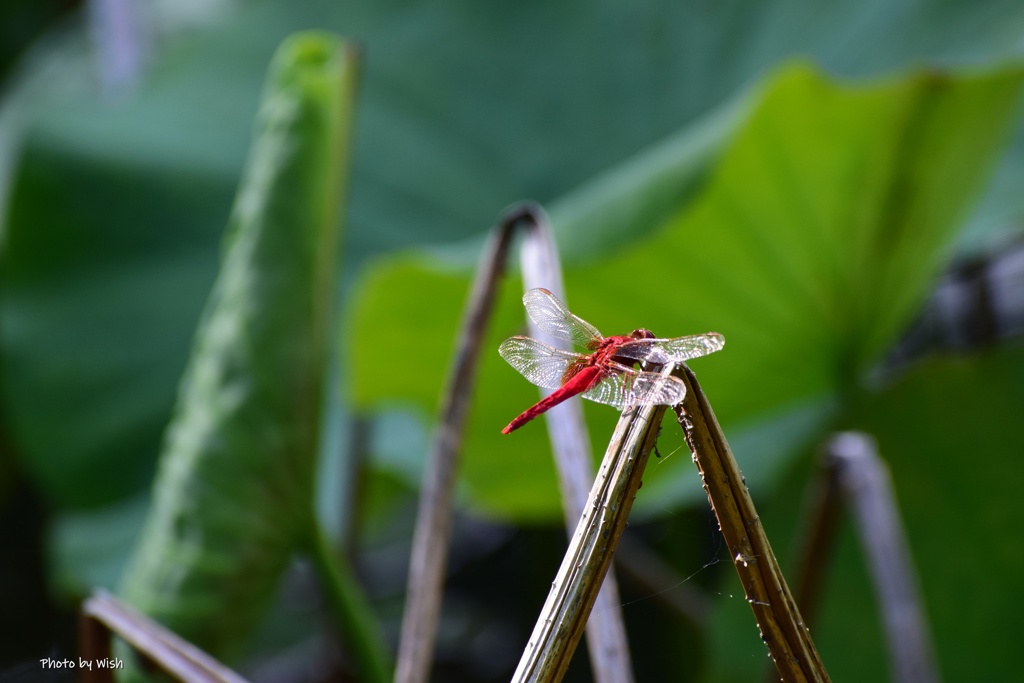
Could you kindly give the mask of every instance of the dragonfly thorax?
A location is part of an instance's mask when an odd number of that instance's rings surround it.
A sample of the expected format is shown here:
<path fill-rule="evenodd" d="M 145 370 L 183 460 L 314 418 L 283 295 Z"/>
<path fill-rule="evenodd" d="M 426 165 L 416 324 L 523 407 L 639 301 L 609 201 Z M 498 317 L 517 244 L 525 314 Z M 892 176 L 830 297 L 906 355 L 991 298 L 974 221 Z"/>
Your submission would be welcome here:
<path fill-rule="evenodd" d="M 613 358 L 621 345 L 636 339 L 632 336 L 619 335 L 605 338 L 600 340 L 594 348 L 594 351 L 587 362 L 587 365 L 601 365 Z"/>

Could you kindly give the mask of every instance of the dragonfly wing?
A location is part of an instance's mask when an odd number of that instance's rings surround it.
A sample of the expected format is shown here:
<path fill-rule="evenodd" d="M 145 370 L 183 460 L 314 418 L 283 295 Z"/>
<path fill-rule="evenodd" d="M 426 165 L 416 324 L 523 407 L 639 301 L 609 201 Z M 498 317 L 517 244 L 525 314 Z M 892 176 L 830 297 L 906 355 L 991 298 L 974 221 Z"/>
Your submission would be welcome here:
<path fill-rule="evenodd" d="M 604 378 L 588 391 L 582 394 L 585 398 L 622 409 L 628 406 L 649 405 L 674 405 L 681 402 L 686 392 L 685 384 L 679 378 L 654 372 L 639 372 L 630 368 Z"/>
<path fill-rule="evenodd" d="M 623 409 L 629 404 L 630 392 L 628 387 L 629 381 L 629 373 L 608 375 L 586 392 L 582 393 L 583 397 L 596 402 L 610 405 L 619 409 Z"/>
<path fill-rule="evenodd" d="M 514 368 L 535 385 L 546 388 L 555 389 L 561 386 L 563 377 L 570 366 L 582 360 L 586 360 L 586 356 L 555 348 L 529 337 L 515 336 L 504 341 L 499 347 L 499 354 Z"/>
<path fill-rule="evenodd" d="M 681 362 L 713 353 L 722 349 L 725 342 L 724 337 L 718 333 L 712 332 L 703 334 L 667 339 L 642 339 L 625 343 L 615 350 L 615 356 L 634 360 L 663 364 L 674 362 Z"/>
<path fill-rule="evenodd" d="M 524 293 L 523 302 L 529 316 L 541 331 L 555 338 L 570 342 L 581 347 L 587 347 L 592 341 L 604 339 L 598 329 L 570 312 L 550 291 L 542 288 L 536 288 Z"/>
<path fill-rule="evenodd" d="M 631 383 L 631 405 L 676 405 L 682 401 L 686 393 L 686 387 L 683 381 L 673 376 L 652 372 L 637 372 Z"/>

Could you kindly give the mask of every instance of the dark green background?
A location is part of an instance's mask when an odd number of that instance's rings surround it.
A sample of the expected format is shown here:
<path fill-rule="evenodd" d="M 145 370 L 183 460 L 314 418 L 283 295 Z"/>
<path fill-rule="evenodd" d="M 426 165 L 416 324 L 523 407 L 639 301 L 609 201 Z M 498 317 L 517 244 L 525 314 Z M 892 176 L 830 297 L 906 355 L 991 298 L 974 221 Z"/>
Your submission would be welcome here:
<path fill-rule="evenodd" d="M 1024 567 L 1015 535 L 1022 509 L 1009 487 L 1019 472 L 1021 359 L 1013 339 L 1002 349 L 933 358 L 878 383 L 864 379 L 912 321 L 941 270 L 957 257 L 987 252 L 1018 232 L 1024 208 L 1024 128 L 1016 98 L 1024 39 L 1024 10 L 1016 2 L 850 2 L 815 2 L 474 3 L 238 2 L 188 14 L 169 3 L 146 17 L 146 60 L 136 83 L 105 89 L 81 9 L 4 9 L 3 222 L 0 292 L 0 488 L 12 519 L 22 519 L 19 493 L 30 489 L 43 512 L 37 548 L 6 555 L 13 576 L 41 552 L 48 583 L 43 602 L 18 609 L 45 617 L 94 584 L 114 585 L 134 538 L 198 318 L 217 273 L 220 243 L 246 155 L 267 64 L 281 40 L 298 29 L 325 28 L 357 40 L 365 50 L 337 297 L 343 304 L 333 346 L 321 505 L 328 526 L 339 528 L 338 461 L 353 404 L 378 416 L 371 471 L 356 525 L 376 604 L 391 635 L 400 604 L 402 547 L 424 450 L 479 236 L 506 204 L 529 197 L 550 209 L 566 261 L 570 306 L 608 334 L 646 325 L 667 336 L 719 329 L 729 341 L 724 352 L 692 364 L 720 415 L 783 556 L 811 446 L 832 426 L 869 429 L 891 465 L 946 679 L 1011 677 L 1012 580 Z M 518 550 L 545 547 L 522 540 L 558 519 L 542 428 L 501 440 L 498 431 L 536 393 L 487 352 L 466 448 L 466 514 L 517 525 Z M 748 680 L 765 658 L 731 569 L 722 562 L 695 578 L 717 601 L 706 647 L 660 613 L 657 637 L 630 623 L 639 672 L 679 666 L 682 679 Z M 873 680 L 885 670 L 881 640 L 859 554 L 850 540 L 841 546 L 818 638 L 835 680 Z M 684 450 L 657 465 L 637 504 L 654 546 L 688 576 L 712 558 L 714 536 L 701 519 L 702 494 Z M 541 559 L 495 542 L 500 561 L 551 566 L 525 594 L 499 641 L 515 654 L 557 562 L 557 547 Z M 274 652 L 306 637 L 313 627 L 281 605 L 251 646 Z M 516 285 L 508 282 L 489 346 L 522 325 Z M 44 623 L 27 651 L 5 650 L 3 664 L 31 658 L 59 637 Z M 587 406 L 593 443 L 611 427 L 615 411 Z M 449 615 L 486 613 L 488 601 L 466 597 Z M 5 612 L 0 635 L 29 630 Z M 675 661 L 672 647 L 703 652 Z M 409 253 L 413 247 L 442 244 L 448 249 Z M 677 547 L 695 532 L 701 547 Z M 649 607 L 625 607 L 627 621 Z M 665 454 L 681 441 L 666 433 Z"/>

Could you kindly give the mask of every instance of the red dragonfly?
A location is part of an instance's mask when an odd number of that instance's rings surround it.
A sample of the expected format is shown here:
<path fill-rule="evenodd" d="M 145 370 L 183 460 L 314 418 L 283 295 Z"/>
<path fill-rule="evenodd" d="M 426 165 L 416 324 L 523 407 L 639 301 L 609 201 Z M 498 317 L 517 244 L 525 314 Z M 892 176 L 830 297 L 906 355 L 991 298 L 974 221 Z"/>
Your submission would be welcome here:
<path fill-rule="evenodd" d="M 716 352 L 724 347 L 724 337 L 716 332 L 661 340 L 645 329 L 634 330 L 630 335 L 605 337 L 592 325 L 573 314 L 548 289 L 538 288 L 527 291 L 523 298 L 527 313 L 541 331 L 553 337 L 587 349 L 590 353 L 577 353 L 555 348 L 532 338 L 523 336 L 510 337 L 499 346 L 499 353 L 509 364 L 535 385 L 556 390 L 517 417 L 501 431 L 508 434 L 560 403 L 576 395 L 619 408 L 644 405 L 675 405 L 681 401 L 686 391 L 684 383 L 676 377 L 634 369 L 633 364 L 643 361 L 661 365 L 681 362 Z"/>

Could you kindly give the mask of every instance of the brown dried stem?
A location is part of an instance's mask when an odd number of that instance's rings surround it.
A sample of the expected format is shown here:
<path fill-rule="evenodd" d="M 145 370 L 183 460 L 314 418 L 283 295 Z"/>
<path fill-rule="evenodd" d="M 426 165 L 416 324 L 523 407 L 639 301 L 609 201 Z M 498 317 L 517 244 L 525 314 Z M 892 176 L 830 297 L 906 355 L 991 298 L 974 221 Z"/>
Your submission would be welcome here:
<path fill-rule="evenodd" d="M 559 480 L 567 535 L 571 537 L 585 509 L 594 477 L 590 439 L 584 422 L 581 401 L 568 401 L 550 410 L 544 416 L 550 439 Z M 618 588 L 613 571 L 608 571 L 594 605 L 594 609 L 585 631 L 594 679 L 598 683 L 631 683 L 633 677 L 627 636 L 622 618 Z M 524 290 L 544 286 L 562 301 L 566 301 L 558 251 L 546 214 L 540 213 L 537 222 L 528 229 L 521 245 L 521 262 Z M 543 339 L 545 335 L 530 321 L 530 336 Z M 565 344 L 554 339 L 545 340 L 563 349 Z M 541 390 L 542 395 L 550 394 L 550 390 Z"/>
<path fill-rule="evenodd" d="M 886 632 L 890 656 L 891 679 L 907 683 L 934 683 L 940 679 L 928 628 L 918 591 L 910 550 L 905 537 L 887 467 L 878 454 L 874 440 L 861 432 L 845 432 L 836 435 L 825 445 L 826 477 L 837 483 L 843 500 L 851 512 L 872 579 Z"/>
<path fill-rule="evenodd" d="M 828 676 L 783 576 L 748 492 L 742 475 L 708 401 L 692 371 L 683 364 L 678 375 L 687 385 L 687 394 L 682 404 L 674 409 L 692 452 L 713 510 L 716 515 L 736 570 L 765 642 L 783 682 L 828 681 Z"/>
<path fill-rule="evenodd" d="M 79 638 L 81 656 L 94 664 L 92 669 L 80 668 L 80 683 L 109 683 L 114 680 L 111 668 L 96 668 L 97 661 L 111 658 L 111 634 L 115 634 L 132 646 L 150 662 L 173 678 L 188 683 L 246 683 L 245 679 L 203 651 L 147 617 L 133 610 L 104 591 L 97 591 L 83 602 L 80 612 Z"/>
<path fill-rule="evenodd" d="M 578 643 L 612 560 L 613 554 L 626 523 L 650 453 L 657 439 L 658 427 L 666 409 L 663 405 L 628 410 L 619 421 L 600 467 L 582 516 L 571 539 L 570 544 L 512 681 L 516 683 L 554 683 L 562 679 Z"/>
<path fill-rule="evenodd" d="M 794 594 L 806 622 L 809 626 L 815 623 L 823 580 L 829 564 L 842 511 L 841 491 L 835 462 L 823 451 L 817 473 L 809 484 L 804 501 L 802 519 L 808 520 L 808 526 L 800 535 L 794 555 L 796 559 L 796 579 L 794 583 Z"/>
<path fill-rule="evenodd" d="M 516 226 L 525 221 L 536 224 L 539 211 L 532 203 L 510 208 L 502 218 L 484 250 L 470 294 L 437 428 L 424 473 L 410 562 L 406 606 L 403 619 L 395 679 L 396 683 L 424 683 L 428 679 L 437 632 L 446 563 L 451 534 L 451 511 L 458 458 L 481 345 L 493 305 L 497 283 L 504 271 L 507 252 Z"/>

